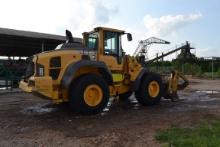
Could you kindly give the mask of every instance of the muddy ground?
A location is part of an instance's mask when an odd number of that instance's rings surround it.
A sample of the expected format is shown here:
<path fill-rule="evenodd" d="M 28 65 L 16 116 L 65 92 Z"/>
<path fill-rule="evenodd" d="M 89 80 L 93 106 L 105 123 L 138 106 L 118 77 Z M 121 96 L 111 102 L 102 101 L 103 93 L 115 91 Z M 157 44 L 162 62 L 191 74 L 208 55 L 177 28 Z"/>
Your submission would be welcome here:
<path fill-rule="evenodd" d="M 151 107 L 146 107 L 140 106 L 131 96 L 131 101 L 125 103 L 115 102 L 104 112 L 100 114 L 92 116 L 82 116 L 75 114 L 62 106 L 49 105 L 50 101 L 44 100 L 29 94 L 17 92 L 11 93 L 0 92 L 0 146 L 14 146 L 27 147 L 34 146 L 38 147 L 47 146 L 72 146 L 76 147 L 81 146 L 118 146 L 129 146 L 133 147 L 138 146 L 147 146 L 151 147 L 156 146 L 161 146 L 162 144 L 155 140 L 154 136 L 158 130 L 165 129 L 171 126 L 186 126 L 197 123 L 203 119 L 216 118 L 220 118 L 219 111 L 220 113 L 220 80 L 209 80 L 191 79 L 190 86 L 179 94 L 181 101 L 177 102 L 171 102 L 168 100 L 163 99 L 159 105 Z"/>

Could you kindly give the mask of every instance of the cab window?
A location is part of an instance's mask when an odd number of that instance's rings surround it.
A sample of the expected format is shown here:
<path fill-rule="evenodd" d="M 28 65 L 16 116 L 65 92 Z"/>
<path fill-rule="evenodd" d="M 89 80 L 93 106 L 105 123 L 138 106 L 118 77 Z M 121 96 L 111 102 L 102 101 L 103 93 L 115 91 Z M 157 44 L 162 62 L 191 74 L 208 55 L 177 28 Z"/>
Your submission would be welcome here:
<path fill-rule="evenodd" d="M 104 32 L 104 49 L 105 55 L 107 55 L 118 56 L 119 46 L 119 34 L 115 32 Z"/>
<path fill-rule="evenodd" d="M 90 50 L 98 50 L 98 32 L 94 32 L 96 33 L 92 33 L 88 35 L 87 46 Z"/>

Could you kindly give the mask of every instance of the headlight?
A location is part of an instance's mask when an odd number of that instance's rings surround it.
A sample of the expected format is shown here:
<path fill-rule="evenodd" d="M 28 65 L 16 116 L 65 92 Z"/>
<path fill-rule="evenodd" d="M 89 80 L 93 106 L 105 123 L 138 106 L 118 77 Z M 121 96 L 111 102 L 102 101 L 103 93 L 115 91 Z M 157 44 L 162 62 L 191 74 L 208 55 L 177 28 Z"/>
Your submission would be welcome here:
<path fill-rule="evenodd" d="M 44 76 L 44 66 L 40 64 L 37 64 L 36 69 L 37 73 L 36 71 L 36 76 Z"/>
<path fill-rule="evenodd" d="M 39 76 L 44 76 L 44 69 L 45 68 L 41 67 L 39 69 Z"/>

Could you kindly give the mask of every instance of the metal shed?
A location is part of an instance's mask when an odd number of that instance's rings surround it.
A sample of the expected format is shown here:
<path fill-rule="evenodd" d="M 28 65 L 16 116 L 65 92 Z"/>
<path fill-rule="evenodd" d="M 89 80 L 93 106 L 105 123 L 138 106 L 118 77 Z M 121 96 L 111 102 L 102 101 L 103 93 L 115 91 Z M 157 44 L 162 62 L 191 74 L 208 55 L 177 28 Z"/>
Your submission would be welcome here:
<path fill-rule="evenodd" d="M 25 57 L 30 56 L 34 54 L 42 52 L 42 51 L 53 50 L 57 45 L 65 42 L 66 38 L 65 36 L 48 34 L 36 32 L 26 31 L 17 30 L 5 28 L 0 28 L 0 56 L 10 56 Z M 75 38 L 77 42 L 81 42 L 83 40 L 79 38 Z"/>

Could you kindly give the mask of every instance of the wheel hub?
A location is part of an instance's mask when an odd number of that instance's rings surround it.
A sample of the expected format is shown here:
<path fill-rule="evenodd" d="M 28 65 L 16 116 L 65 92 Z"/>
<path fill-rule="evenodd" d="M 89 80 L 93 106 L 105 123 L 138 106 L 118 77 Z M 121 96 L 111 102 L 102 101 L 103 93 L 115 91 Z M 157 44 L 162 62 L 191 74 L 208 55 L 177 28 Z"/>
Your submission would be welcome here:
<path fill-rule="evenodd" d="M 103 95 L 102 89 L 97 85 L 96 84 L 92 84 L 92 85 L 87 86 L 84 92 L 84 100 L 87 105 L 94 107 L 98 105 L 102 101 Z"/>
<path fill-rule="evenodd" d="M 150 82 L 148 89 L 148 92 L 150 96 L 154 98 L 158 96 L 160 89 L 160 87 L 157 81 L 154 81 Z"/>

